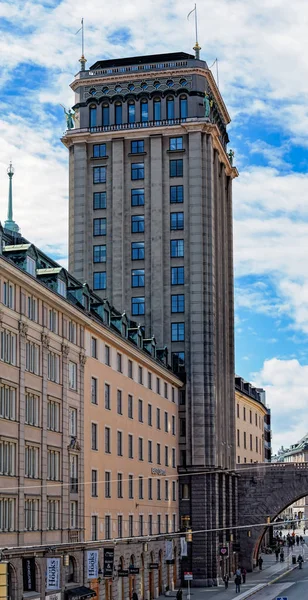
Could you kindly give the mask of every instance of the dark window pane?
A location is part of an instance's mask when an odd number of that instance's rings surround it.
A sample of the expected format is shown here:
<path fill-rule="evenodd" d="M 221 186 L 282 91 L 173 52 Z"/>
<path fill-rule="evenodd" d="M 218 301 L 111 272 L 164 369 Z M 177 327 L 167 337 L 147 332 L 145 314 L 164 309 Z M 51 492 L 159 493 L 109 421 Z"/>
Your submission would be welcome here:
<path fill-rule="evenodd" d="M 183 203 L 184 199 L 184 193 L 183 189 L 184 189 L 182 185 L 178 186 L 170 186 L 170 203 Z"/>
<path fill-rule="evenodd" d="M 142 215 L 136 215 L 131 217 L 131 229 L 132 233 L 137 233 L 144 232 L 144 216 Z"/>
<path fill-rule="evenodd" d="M 95 290 L 106 289 L 106 272 L 98 272 L 93 274 L 93 289 Z"/>
<path fill-rule="evenodd" d="M 118 103 L 116 103 L 115 108 L 115 124 L 122 124 L 122 104 Z"/>
<path fill-rule="evenodd" d="M 131 256 L 132 260 L 143 260 L 144 258 L 144 242 L 133 242 L 131 245 Z"/>
<path fill-rule="evenodd" d="M 134 269 L 136 270 L 132 270 L 132 287 L 144 287 L 145 282 L 144 279 L 144 273 L 145 273 L 144 269 Z"/>
<path fill-rule="evenodd" d="M 93 262 L 95 263 L 99 263 L 106 262 L 106 245 L 97 245 L 93 247 Z"/>
<path fill-rule="evenodd" d="M 106 218 L 97 218 L 93 219 L 93 235 L 96 236 L 106 235 Z"/>
<path fill-rule="evenodd" d="M 93 183 L 96 184 L 101 183 L 105 183 L 106 181 L 106 167 L 94 167 L 93 172 Z"/>
<path fill-rule="evenodd" d="M 135 315 L 144 315 L 145 311 L 145 301 L 144 297 L 141 297 L 137 298 L 132 298 L 132 314 Z"/>
<path fill-rule="evenodd" d="M 106 144 L 96 144 L 94 145 L 93 146 L 93 156 L 94 158 L 105 157 L 106 155 Z"/>
<path fill-rule="evenodd" d="M 109 124 L 109 105 L 105 104 L 104 103 L 102 110 L 102 122 L 103 126 L 108 126 Z"/>
<path fill-rule="evenodd" d="M 154 120 L 157 121 L 161 120 L 161 103 L 160 99 L 154 99 Z"/>
<path fill-rule="evenodd" d="M 144 189 L 132 189 L 131 192 L 131 205 L 134 206 L 143 206 L 144 204 Z"/>
<path fill-rule="evenodd" d="M 180 267 L 172 267 L 171 270 L 171 285 L 183 285 L 184 283 L 184 266 Z"/>
<path fill-rule="evenodd" d="M 137 180 L 144 179 L 144 164 L 142 163 L 133 163 L 131 166 L 131 179 L 133 180 Z"/>
<path fill-rule="evenodd" d="M 101 209 L 105 209 L 106 207 L 106 192 L 95 192 L 93 195 L 93 208 L 94 210 Z"/>
<path fill-rule="evenodd" d="M 132 102 L 131 101 L 128 105 L 128 122 L 130 123 L 134 123 L 135 121 L 135 104 Z"/>

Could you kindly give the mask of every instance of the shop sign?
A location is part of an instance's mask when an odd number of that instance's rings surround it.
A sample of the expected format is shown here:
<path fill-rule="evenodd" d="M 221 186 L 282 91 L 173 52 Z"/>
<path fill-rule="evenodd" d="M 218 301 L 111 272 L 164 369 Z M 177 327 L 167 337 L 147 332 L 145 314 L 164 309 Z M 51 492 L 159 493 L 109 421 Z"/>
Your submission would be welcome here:
<path fill-rule="evenodd" d="M 47 558 L 47 572 L 46 589 L 47 591 L 52 590 L 57 590 L 61 588 L 60 583 L 60 558 Z"/>
<path fill-rule="evenodd" d="M 157 563 L 149 563 L 149 569 L 152 570 L 158 570 L 159 566 L 159 564 Z"/>
<path fill-rule="evenodd" d="M 139 568 L 132 566 L 130 566 L 129 569 L 129 574 L 132 575 L 138 575 L 139 573 Z"/>
<path fill-rule="evenodd" d="M 88 579 L 94 579 L 98 578 L 98 550 L 92 550 L 87 552 L 87 575 Z"/>
<path fill-rule="evenodd" d="M 187 581 L 193 580 L 193 573 L 191 572 L 184 572 L 184 580 Z"/>
<path fill-rule="evenodd" d="M 112 578 L 113 574 L 114 556 L 114 548 L 104 548 L 104 577 Z"/>
<path fill-rule="evenodd" d="M 25 592 L 30 592 L 36 591 L 35 565 L 35 559 L 34 557 L 30 557 L 28 558 L 23 558 L 23 588 Z"/>
<path fill-rule="evenodd" d="M 152 474 L 157 475 L 165 476 L 166 474 L 166 470 L 160 468 L 154 467 L 152 467 L 151 472 Z"/>
<path fill-rule="evenodd" d="M 223 557 L 228 557 L 229 551 L 228 553 L 228 548 L 227 546 L 223 546 L 221 547 L 220 548 L 220 555 Z"/>
<path fill-rule="evenodd" d="M 121 577 L 128 577 L 129 573 L 128 569 L 119 569 L 118 572 L 118 576 Z"/>

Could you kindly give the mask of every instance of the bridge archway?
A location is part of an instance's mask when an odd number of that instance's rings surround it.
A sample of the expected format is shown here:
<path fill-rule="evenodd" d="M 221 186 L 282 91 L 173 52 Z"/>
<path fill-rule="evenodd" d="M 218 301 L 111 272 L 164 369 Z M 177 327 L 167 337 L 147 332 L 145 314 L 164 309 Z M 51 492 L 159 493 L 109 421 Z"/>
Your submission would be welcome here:
<path fill-rule="evenodd" d="M 276 517 L 290 505 L 308 495 L 308 463 L 266 463 L 255 465 L 238 465 L 237 472 L 239 476 L 238 485 L 239 510 L 238 515 L 238 526 L 248 526 L 239 530 L 240 556 L 240 564 L 250 572 L 255 566 L 260 546 L 268 525 L 263 525 L 270 519 L 271 524 Z"/>

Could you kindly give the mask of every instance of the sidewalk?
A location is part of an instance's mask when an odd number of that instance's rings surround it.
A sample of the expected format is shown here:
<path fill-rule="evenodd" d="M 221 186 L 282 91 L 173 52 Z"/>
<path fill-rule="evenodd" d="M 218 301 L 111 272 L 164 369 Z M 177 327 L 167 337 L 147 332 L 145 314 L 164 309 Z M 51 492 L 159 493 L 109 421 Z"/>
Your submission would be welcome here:
<path fill-rule="evenodd" d="M 247 573 L 246 579 L 246 583 L 241 585 L 241 592 L 236 595 L 235 590 L 234 577 L 231 577 L 227 591 L 222 583 L 218 587 L 206 588 L 191 588 L 191 600 L 243 600 L 251 596 L 260 589 L 265 586 L 270 582 L 281 576 L 286 572 L 294 568 L 292 564 L 292 552 L 288 555 L 287 550 L 285 553 L 285 561 L 277 564 L 275 555 L 262 555 L 263 561 L 263 570 L 256 569 L 251 573 Z M 187 600 L 187 590 L 183 588 L 183 600 Z M 174 592 L 170 595 L 175 596 L 177 592 Z"/>

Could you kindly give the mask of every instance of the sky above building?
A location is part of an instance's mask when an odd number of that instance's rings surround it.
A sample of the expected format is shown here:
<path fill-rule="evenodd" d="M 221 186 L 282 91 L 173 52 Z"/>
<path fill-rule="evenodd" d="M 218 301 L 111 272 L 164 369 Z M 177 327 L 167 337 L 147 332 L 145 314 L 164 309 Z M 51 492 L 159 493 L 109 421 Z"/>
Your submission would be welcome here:
<path fill-rule="evenodd" d="M 235 163 L 241 175 L 233 186 L 234 213 L 236 373 L 266 390 L 268 403 L 272 410 L 274 448 L 296 442 L 308 430 L 308 251 L 308 65 L 306 50 L 308 9 L 301 0 L 207 0 L 198 4 L 199 42 L 202 47 L 201 56 L 211 66 L 217 57 L 219 61 L 219 86 L 233 120 L 229 128 L 230 146 L 235 152 Z M 14 216 L 25 236 L 62 263 L 67 264 L 68 197 L 68 156 L 59 139 L 66 128 L 62 104 L 68 107 L 75 103 L 69 84 L 78 70 L 81 47 L 80 20 L 85 18 L 85 54 L 89 65 L 100 59 L 175 51 L 191 52 L 195 41 L 193 19 L 187 22 L 187 15 L 194 5 L 186 0 L 136 0 L 129 2 L 122 0 L 93 0 L 87 3 L 80 0 L 2 0 L 0 7 L 0 51 L 2 57 L 0 75 L 0 216 L 2 223 L 6 217 L 8 179 L 5 171 L 11 159 L 14 165 Z M 217 76 L 215 64 L 212 73 Z"/>

